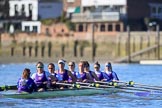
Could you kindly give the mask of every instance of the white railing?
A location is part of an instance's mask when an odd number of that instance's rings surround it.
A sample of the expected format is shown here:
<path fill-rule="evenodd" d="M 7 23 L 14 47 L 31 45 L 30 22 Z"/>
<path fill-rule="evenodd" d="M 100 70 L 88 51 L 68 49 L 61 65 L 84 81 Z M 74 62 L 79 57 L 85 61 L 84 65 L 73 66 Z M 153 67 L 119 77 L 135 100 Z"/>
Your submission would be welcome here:
<path fill-rule="evenodd" d="M 72 15 L 72 22 L 91 22 L 106 21 L 119 21 L 120 19 L 120 13 L 118 12 L 103 12 L 99 13 L 77 13 Z"/>

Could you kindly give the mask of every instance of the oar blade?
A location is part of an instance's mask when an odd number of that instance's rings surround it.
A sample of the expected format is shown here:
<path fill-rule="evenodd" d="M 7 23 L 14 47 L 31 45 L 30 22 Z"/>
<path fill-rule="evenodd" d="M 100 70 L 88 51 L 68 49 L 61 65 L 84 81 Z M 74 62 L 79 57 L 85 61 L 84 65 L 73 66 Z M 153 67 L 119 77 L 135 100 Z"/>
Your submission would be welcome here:
<path fill-rule="evenodd" d="M 134 95 L 139 96 L 146 97 L 150 95 L 152 93 L 148 92 L 135 92 Z"/>

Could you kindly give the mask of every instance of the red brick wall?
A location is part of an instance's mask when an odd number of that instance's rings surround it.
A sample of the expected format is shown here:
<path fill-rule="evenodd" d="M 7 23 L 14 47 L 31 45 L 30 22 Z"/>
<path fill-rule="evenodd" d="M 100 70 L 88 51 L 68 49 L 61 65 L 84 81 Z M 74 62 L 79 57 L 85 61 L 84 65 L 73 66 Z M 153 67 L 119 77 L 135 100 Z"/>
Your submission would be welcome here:
<path fill-rule="evenodd" d="M 62 36 L 67 33 L 69 33 L 69 31 L 65 24 L 61 23 L 59 24 L 53 24 L 49 26 L 45 25 L 42 25 L 41 28 L 41 34 L 46 34 L 46 30 L 48 27 L 49 30 L 49 34 L 50 32 L 51 36 L 58 36 L 58 33 L 60 35 L 61 33 Z"/>

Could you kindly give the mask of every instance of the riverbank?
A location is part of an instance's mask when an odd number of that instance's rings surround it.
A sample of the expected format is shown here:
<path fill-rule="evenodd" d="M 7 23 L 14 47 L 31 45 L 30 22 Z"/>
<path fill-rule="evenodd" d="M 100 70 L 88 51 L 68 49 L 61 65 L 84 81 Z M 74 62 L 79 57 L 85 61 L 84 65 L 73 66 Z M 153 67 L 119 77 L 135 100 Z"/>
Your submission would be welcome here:
<path fill-rule="evenodd" d="M 75 61 L 77 62 L 81 60 L 86 60 L 93 63 L 95 61 L 103 62 L 103 63 L 107 61 L 115 62 L 121 59 L 122 58 L 127 58 L 122 61 L 127 62 L 128 49 L 128 45 L 129 46 L 131 54 L 135 53 L 152 46 L 156 43 L 157 39 L 156 32 L 131 32 L 130 43 L 129 45 L 128 43 L 128 37 L 126 32 L 124 33 L 118 33 L 118 35 L 114 36 L 95 36 L 95 54 L 93 59 L 92 54 L 92 39 L 89 37 L 85 37 L 85 36 L 80 39 L 76 37 L 47 37 L 39 35 L 33 36 L 35 35 L 29 36 L 31 35 L 27 36 L 15 35 L 15 42 L 17 43 L 12 43 L 13 38 L 11 36 L 7 36 L 6 34 L 2 36 L 2 41 L 0 51 L 0 63 L 18 63 L 35 62 L 40 61 L 48 63 L 51 62 L 56 62 L 60 59 L 62 58 L 68 61 Z M 157 54 L 156 56 L 157 51 L 156 49 L 152 49 L 152 50 L 142 53 L 139 54 L 131 59 L 132 62 L 137 62 L 141 60 L 150 60 L 157 59 Z M 160 53 L 160 57 L 162 57 L 162 49 Z"/>

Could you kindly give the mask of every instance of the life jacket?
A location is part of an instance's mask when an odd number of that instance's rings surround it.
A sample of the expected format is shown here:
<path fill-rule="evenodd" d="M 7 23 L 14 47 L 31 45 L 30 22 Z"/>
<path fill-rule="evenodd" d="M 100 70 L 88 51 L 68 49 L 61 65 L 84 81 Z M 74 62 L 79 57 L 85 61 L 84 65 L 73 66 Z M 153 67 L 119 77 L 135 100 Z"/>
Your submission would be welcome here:
<path fill-rule="evenodd" d="M 79 72 L 72 72 L 72 74 L 73 74 L 75 78 L 81 78 L 81 76 Z"/>
<path fill-rule="evenodd" d="M 58 81 L 62 81 L 69 80 L 68 72 L 69 71 L 65 69 L 65 72 L 62 74 L 60 74 L 59 70 L 57 74 L 56 75 L 56 79 L 57 77 Z"/>
<path fill-rule="evenodd" d="M 90 75 L 94 81 L 98 80 L 97 75 L 95 78 L 94 74 L 97 74 L 95 72 L 91 71 L 89 71 Z"/>
<path fill-rule="evenodd" d="M 31 78 L 27 79 L 20 78 L 18 81 L 18 92 L 23 92 L 21 91 L 28 92 L 32 92 L 32 89 L 35 89 L 33 88 L 34 82 Z"/>
<path fill-rule="evenodd" d="M 39 86 L 42 85 L 43 82 L 47 81 L 47 77 L 46 76 L 44 71 L 42 76 L 39 76 L 36 72 L 35 80 L 34 81 L 38 87 Z"/>
<path fill-rule="evenodd" d="M 81 75 L 80 73 L 80 78 L 83 80 L 87 79 L 86 73 L 84 71 Z"/>
<path fill-rule="evenodd" d="M 116 73 L 112 71 L 112 72 L 108 74 L 107 72 L 106 74 L 109 78 L 108 82 L 109 81 L 110 81 L 114 79 L 115 77 L 116 80 L 120 80 L 119 79 L 116 74 Z"/>
<path fill-rule="evenodd" d="M 58 81 L 57 76 L 56 78 L 56 73 L 52 74 L 51 73 L 48 77 L 48 80 L 51 81 Z"/>
<path fill-rule="evenodd" d="M 103 72 L 95 72 L 100 81 L 103 79 L 104 79 L 104 77 Z"/>

